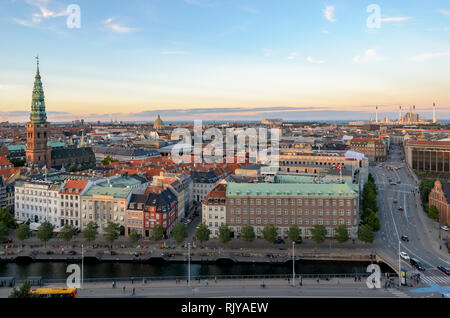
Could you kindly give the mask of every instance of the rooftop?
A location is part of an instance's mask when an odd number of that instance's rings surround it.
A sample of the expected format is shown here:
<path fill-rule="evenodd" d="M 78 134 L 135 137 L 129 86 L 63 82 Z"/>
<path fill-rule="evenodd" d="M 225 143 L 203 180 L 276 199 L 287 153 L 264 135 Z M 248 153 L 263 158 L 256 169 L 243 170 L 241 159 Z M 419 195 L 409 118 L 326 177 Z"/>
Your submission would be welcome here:
<path fill-rule="evenodd" d="M 115 198 L 126 199 L 133 189 L 127 188 L 105 187 L 97 185 L 92 187 L 85 193 L 85 196 L 91 196 L 98 195 L 107 196 L 111 196 Z"/>

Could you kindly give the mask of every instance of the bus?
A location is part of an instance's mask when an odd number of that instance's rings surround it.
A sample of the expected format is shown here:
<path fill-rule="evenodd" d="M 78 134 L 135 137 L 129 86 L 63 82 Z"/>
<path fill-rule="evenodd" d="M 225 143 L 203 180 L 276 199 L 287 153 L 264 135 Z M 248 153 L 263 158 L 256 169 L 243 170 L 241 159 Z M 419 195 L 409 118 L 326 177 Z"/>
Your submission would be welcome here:
<path fill-rule="evenodd" d="M 76 298 L 77 293 L 77 289 L 75 288 L 33 288 L 29 290 L 32 297 L 43 298 Z"/>

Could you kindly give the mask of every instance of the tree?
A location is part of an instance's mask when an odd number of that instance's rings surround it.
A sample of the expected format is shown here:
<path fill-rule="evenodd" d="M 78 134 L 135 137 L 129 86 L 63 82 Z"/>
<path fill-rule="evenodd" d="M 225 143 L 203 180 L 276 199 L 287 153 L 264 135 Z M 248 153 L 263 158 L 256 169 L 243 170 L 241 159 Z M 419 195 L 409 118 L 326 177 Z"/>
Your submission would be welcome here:
<path fill-rule="evenodd" d="M 372 243 L 374 238 L 374 235 L 370 226 L 368 225 L 364 225 L 360 227 L 358 231 L 358 235 L 360 240 L 367 243 Z"/>
<path fill-rule="evenodd" d="M 369 208 L 365 208 L 367 209 L 364 209 L 362 214 L 361 217 L 362 223 L 365 224 L 367 223 L 367 220 L 371 214 L 375 214 L 375 212 Z"/>
<path fill-rule="evenodd" d="M 177 243 L 181 243 L 187 236 L 187 230 L 184 224 L 180 223 L 178 223 L 173 229 L 171 233 L 172 235 L 175 239 Z"/>
<path fill-rule="evenodd" d="M 98 233 L 98 227 L 99 227 L 97 223 L 91 221 L 91 222 L 88 223 L 83 231 L 83 236 L 86 240 L 88 243 L 92 242 L 95 240 Z"/>
<path fill-rule="evenodd" d="M 0 222 L 0 240 L 3 241 L 5 239 L 9 232 L 9 230 L 5 223 L 4 222 Z"/>
<path fill-rule="evenodd" d="M 23 167 L 25 165 L 26 161 L 25 159 L 13 158 L 11 158 L 10 161 L 14 166 L 15 167 Z"/>
<path fill-rule="evenodd" d="M 299 239 L 300 233 L 299 228 L 296 226 L 291 226 L 290 228 L 289 226 L 288 236 L 291 241 L 295 242 Z"/>
<path fill-rule="evenodd" d="M 326 228 L 322 225 L 317 224 L 311 229 L 312 239 L 312 240 L 319 244 L 324 242 L 327 232 Z"/>
<path fill-rule="evenodd" d="M 195 230 L 194 232 L 196 239 L 200 241 L 200 243 L 202 243 L 208 241 L 210 237 L 210 231 L 206 225 L 205 223 L 201 223 Z"/>
<path fill-rule="evenodd" d="M 276 240 L 278 235 L 277 230 L 277 228 L 273 225 L 271 224 L 265 227 L 264 228 L 262 232 L 264 239 L 270 243 L 274 243 Z"/>
<path fill-rule="evenodd" d="M 429 208 L 428 217 L 434 220 L 439 221 L 439 211 L 436 206 L 432 205 Z"/>
<path fill-rule="evenodd" d="M 366 219 L 366 224 L 370 226 L 372 230 L 372 231 L 377 232 L 379 231 L 381 226 L 378 216 L 373 212 L 371 212 L 369 216 Z"/>
<path fill-rule="evenodd" d="M 254 230 L 255 229 L 251 226 L 243 226 L 241 230 L 241 237 L 244 242 L 252 242 L 254 241 L 256 236 Z"/>
<path fill-rule="evenodd" d="M 219 228 L 219 241 L 224 244 L 231 240 L 231 231 L 229 227 L 225 224 Z"/>
<path fill-rule="evenodd" d="M 108 165 L 112 162 L 112 158 L 109 156 L 105 157 L 101 162 L 102 164 L 106 166 L 107 165 Z"/>
<path fill-rule="evenodd" d="M 421 197 L 422 202 L 427 203 L 428 203 L 429 198 L 429 194 L 431 191 L 434 185 L 435 181 L 435 179 L 426 178 L 422 180 L 419 186 L 419 189 Z"/>
<path fill-rule="evenodd" d="M 155 242 L 157 242 L 163 239 L 164 231 L 161 225 L 157 224 L 156 224 L 153 229 L 153 232 L 152 237 Z"/>
<path fill-rule="evenodd" d="M 12 214 L 10 213 L 9 209 L 3 208 L 0 207 L 0 222 L 2 222 L 9 228 L 15 228 L 17 224 Z"/>
<path fill-rule="evenodd" d="M 116 223 L 112 222 L 108 222 L 106 227 L 104 229 L 104 236 L 105 240 L 111 244 L 119 237 L 120 233 L 120 225 Z"/>
<path fill-rule="evenodd" d="M 29 238 L 31 233 L 30 234 L 30 229 L 28 225 L 26 224 L 21 224 L 16 231 L 16 236 L 20 241 L 24 241 L 25 239 Z"/>
<path fill-rule="evenodd" d="M 336 229 L 336 233 L 335 238 L 339 243 L 343 243 L 349 240 L 349 238 L 348 231 L 346 225 L 342 224 L 343 225 L 339 225 Z"/>
<path fill-rule="evenodd" d="M 37 236 L 44 244 L 46 247 L 46 242 L 50 240 L 53 236 L 53 233 L 54 227 L 50 222 L 46 221 L 39 226 L 37 233 Z"/>
<path fill-rule="evenodd" d="M 21 287 L 18 290 L 15 286 L 12 291 L 8 298 L 31 298 L 32 296 L 30 292 L 31 286 L 27 279 L 25 280 Z"/>
<path fill-rule="evenodd" d="M 141 237 L 141 234 L 140 236 L 134 228 L 133 231 L 132 229 L 129 235 L 129 241 L 133 243 L 135 243 L 139 241 Z"/>
<path fill-rule="evenodd" d="M 76 228 L 72 225 L 68 224 L 65 224 L 58 235 L 67 243 L 72 239 L 76 232 Z"/>

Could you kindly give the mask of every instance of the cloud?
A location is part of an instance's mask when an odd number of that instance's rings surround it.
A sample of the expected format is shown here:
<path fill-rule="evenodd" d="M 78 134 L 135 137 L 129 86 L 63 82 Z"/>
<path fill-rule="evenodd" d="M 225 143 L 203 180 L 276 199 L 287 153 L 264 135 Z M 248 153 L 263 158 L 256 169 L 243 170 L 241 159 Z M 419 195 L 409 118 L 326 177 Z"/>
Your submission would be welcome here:
<path fill-rule="evenodd" d="M 413 57 L 409 58 L 409 61 L 416 62 L 424 61 L 438 58 L 450 55 L 450 51 L 445 51 L 447 52 L 428 53 L 423 53 Z"/>
<path fill-rule="evenodd" d="M 138 29 L 124 26 L 116 23 L 111 23 L 113 22 L 113 18 L 111 17 L 103 21 L 103 24 L 107 26 L 108 28 L 117 33 L 127 33 L 135 31 L 139 30 Z"/>
<path fill-rule="evenodd" d="M 446 16 L 450 16 L 450 10 L 444 9 L 440 9 L 439 11 L 442 15 Z"/>
<path fill-rule="evenodd" d="M 360 55 L 354 57 L 353 60 L 356 63 L 364 63 L 368 62 L 379 61 L 383 60 L 383 57 L 378 54 L 375 49 L 369 49 L 365 51 L 365 52 L 362 56 Z"/>
<path fill-rule="evenodd" d="M 297 58 L 298 57 L 298 53 L 296 52 L 292 52 L 288 57 L 289 60 L 293 60 Z"/>
<path fill-rule="evenodd" d="M 160 52 L 162 53 L 160 54 L 167 55 L 187 55 L 192 53 L 188 51 L 174 50 L 164 50 Z"/>
<path fill-rule="evenodd" d="M 335 12 L 335 8 L 334 6 L 330 6 L 326 5 L 325 9 L 323 10 L 324 16 L 327 20 L 331 22 L 335 22 L 337 20 L 334 17 Z"/>
<path fill-rule="evenodd" d="M 318 60 L 313 58 L 309 56 L 305 59 L 310 63 L 315 64 L 322 64 L 326 62 L 322 60 Z"/>
<path fill-rule="evenodd" d="M 400 22 L 406 21 L 411 19 L 413 17 L 383 17 L 385 18 L 381 18 L 381 22 L 391 23 Z"/>
<path fill-rule="evenodd" d="M 323 29 L 322 28 L 321 33 L 325 34 L 329 34 L 329 31 L 325 29 Z"/>
<path fill-rule="evenodd" d="M 48 8 L 50 1 L 48 0 L 26 0 L 26 3 L 32 6 L 39 8 L 39 12 L 32 13 L 31 20 L 17 19 L 19 18 L 13 18 L 13 21 L 23 26 L 30 27 L 36 27 L 42 22 L 46 19 L 48 19 L 68 16 L 71 12 L 67 10 L 67 7 L 62 9 L 58 11 L 54 11 Z"/>
<path fill-rule="evenodd" d="M 445 32 L 450 31 L 450 26 L 446 26 L 442 27 L 436 27 L 427 29 L 427 31 L 443 31 Z"/>
<path fill-rule="evenodd" d="M 263 56 L 266 57 L 271 57 L 273 55 L 274 51 L 270 49 L 263 49 Z"/>

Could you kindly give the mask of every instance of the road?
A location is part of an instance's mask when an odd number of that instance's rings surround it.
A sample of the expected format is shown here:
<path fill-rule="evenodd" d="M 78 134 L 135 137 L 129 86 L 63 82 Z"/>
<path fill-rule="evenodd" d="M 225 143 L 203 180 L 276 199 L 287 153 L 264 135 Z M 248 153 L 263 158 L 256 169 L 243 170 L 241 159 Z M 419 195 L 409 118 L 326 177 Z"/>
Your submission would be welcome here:
<path fill-rule="evenodd" d="M 425 271 L 420 272 L 422 281 L 426 283 L 436 283 L 441 286 L 450 286 L 450 277 L 435 268 L 439 265 L 450 267 L 450 256 L 445 248 L 439 250 L 439 242 L 436 230 L 432 228 L 431 224 L 421 207 L 420 195 L 417 190 L 418 186 L 410 171 L 401 160 L 401 148 L 395 145 L 386 162 L 381 166 L 371 167 L 370 171 L 375 178 L 378 190 L 378 200 L 379 210 L 378 214 L 381 224 L 381 230 L 376 236 L 374 243 L 375 249 L 379 254 L 385 256 L 398 266 L 398 259 L 399 241 L 401 251 L 421 261 L 425 267 Z M 419 273 L 406 261 L 401 258 L 401 267 L 412 273 Z M 400 240 L 402 235 L 407 235 L 411 241 L 407 242 Z M 387 170 L 386 166 L 401 167 L 397 170 Z M 389 179 L 396 183 L 400 180 L 401 184 L 391 185 Z M 399 211 L 398 207 L 402 207 L 405 211 Z M 399 203 L 394 203 L 395 199 Z"/>

